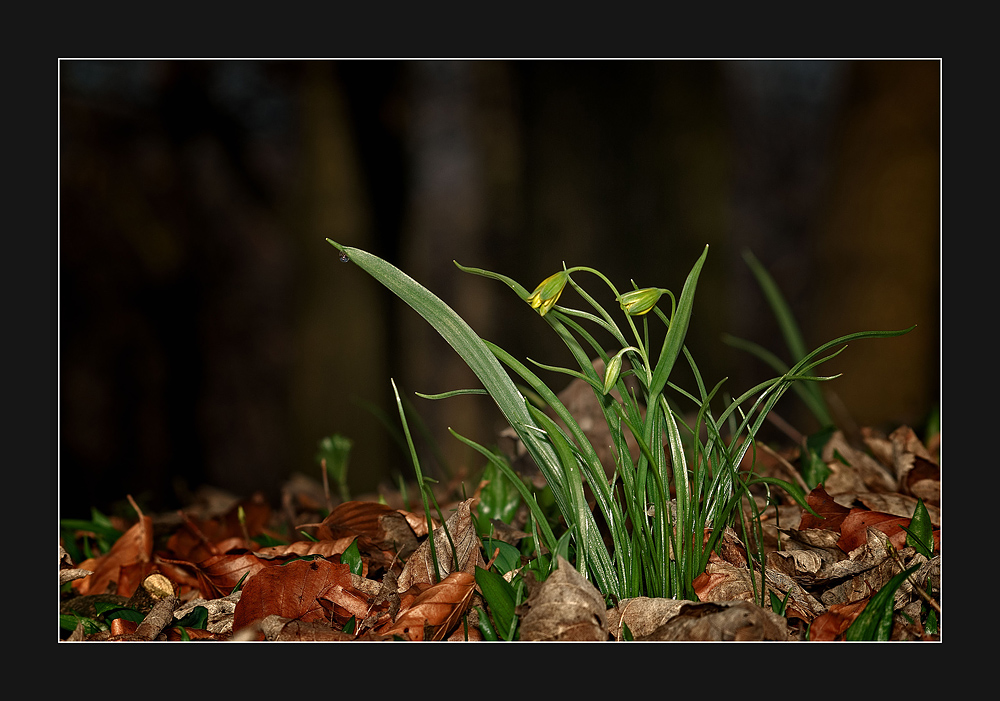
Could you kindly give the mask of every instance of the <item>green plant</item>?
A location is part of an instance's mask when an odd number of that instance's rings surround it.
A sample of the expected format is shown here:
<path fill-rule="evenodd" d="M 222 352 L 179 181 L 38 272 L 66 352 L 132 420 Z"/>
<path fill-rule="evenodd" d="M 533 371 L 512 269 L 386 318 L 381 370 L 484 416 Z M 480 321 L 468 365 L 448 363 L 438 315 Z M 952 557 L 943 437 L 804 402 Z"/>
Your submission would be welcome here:
<path fill-rule="evenodd" d="M 339 434 L 335 434 L 320 439 L 316 456 L 316 460 L 326 472 L 327 476 L 332 479 L 338 490 L 339 495 L 342 501 L 350 500 L 347 478 L 349 458 L 353 442 L 348 438 Z"/>
<path fill-rule="evenodd" d="M 97 509 L 91 508 L 91 520 L 67 519 L 61 519 L 60 524 L 61 542 L 73 561 L 78 563 L 109 550 L 114 543 L 121 537 L 122 532 L 112 524 L 111 520 Z M 79 545 L 76 534 L 82 534 Z"/>
<path fill-rule="evenodd" d="M 743 503 L 756 510 L 750 490 L 754 485 L 784 489 L 808 510 L 802 491 L 794 484 L 738 469 L 764 419 L 784 393 L 799 382 L 833 379 L 810 374 L 816 367 L 844 350 L 828 351 L 853 339 L 899 335 L 908 331 L 864 332 L 841 337 L 803 355 L 794 365 L 737 397 L 716 417 L 711 406 L 724 380 L 708 389 L 684 341 L 692 313 L 697 282 L 708 253 L 707 245 L 693 266 L 678 297 L 665 288 L 637 288 L 622 293 L 601 272 L 584 266 L 562 269 L 530 291 L 505 275 L 455 264 L 463 271 L 501 281 L 542 316 L 572 354 L 578 369 L 532 363 L 538 368 L 583 380 L 592 386 L 610 431 L 616 456 L 616 472 L 610 482 L 592 444 L 558 397 L 533 370 L 496 345 L 483 339 L 439 297 L 389 263 L 367 252 L 327 240 L 341 252 L 341 260 L 354 262 L 424 317 L 458 353 L 482 383 L 483 388 L 427 396 L 442 398 L 468 392 L 490 395 L 545 477 L 568 530 L 556 539 L 537 503 L 510 468 L 489 450 L 462 436 L 457 438 L 480 451 L 519 491 L 532 511 L 533 523 L 550 554 L 568 554 L 572 543 L 575 565 L 612 601 L 640 595 L 695 598 L 692 582 L 702 571 L 725 527 L 744 517 Z M 578 283 L 574 276 L 593 275 L 612 292 L 624 316 L 625 328 Z M 689 393 L 669 380 L 676 362 L 682 356 L 692 371 L 697 389 Z M 611 543 L 607 547 L 584 494 L 584 483 L 590 486 Z M 567 285 L 573 289 L 592 310 L 556 305 Z M 762 566 L 763 555 L 759 519 L 748 519 L 743 532 L 756 534 L 756 562 Z M 512 371 L 548 409 L 547 413 L 528 401 L 508 374 Z M 650 341 L 650 317 L 659 319 L 665 334 L 658 351 Z M 606 332 L 613 339 L 610 353 L 582 323 Z M 626 440 L 630 434 L 640 448 L 637 458 L 632 456 Z M 693 427 L 684 422 L 683 404 L 696 416 Z M 591 362 L 596 355 L 606 364 L 602 377 Z M 665 295 L 670 301 L 669 317 L 657 305 Z M 625 380 L 634 376 L 639 390 L 631 390 Z M 632 368 L 622 370 L 626 356 Z"/>

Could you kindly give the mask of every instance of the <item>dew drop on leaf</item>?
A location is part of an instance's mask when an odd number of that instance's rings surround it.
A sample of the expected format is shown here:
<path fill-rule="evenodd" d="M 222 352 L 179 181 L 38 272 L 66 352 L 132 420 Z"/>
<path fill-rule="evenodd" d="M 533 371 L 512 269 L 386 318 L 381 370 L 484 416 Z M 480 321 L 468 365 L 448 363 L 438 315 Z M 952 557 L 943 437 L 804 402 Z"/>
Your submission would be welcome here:
<path fill-rule="evenodd" d="M 339 255 L 340 261 L 346 263 L 350 261 L 350 259 L 346 251 L 341 251 Z"/>

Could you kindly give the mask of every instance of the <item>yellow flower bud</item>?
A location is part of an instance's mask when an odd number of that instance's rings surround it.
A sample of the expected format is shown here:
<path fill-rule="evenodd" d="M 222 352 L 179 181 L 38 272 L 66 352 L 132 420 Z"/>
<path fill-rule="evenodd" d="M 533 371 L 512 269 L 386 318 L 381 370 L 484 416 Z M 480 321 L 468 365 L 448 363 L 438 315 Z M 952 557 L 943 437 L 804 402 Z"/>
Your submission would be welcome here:
<path fill-rule="evenodd" d="M 540 315 L 543 316 L 553 307 L 560 296 L 569 278 L 568 273 L 564 270 L 550 276 L 541 282 L 527 299 L 531 307 L 538 310 Z"/>
<path fill-rule="evenodd" d="M 665 290 L 658 288 L 642 288 L 644 289 L 634 290 L 621 295 L 617 298 L 621 307 L 626 314 L 633 315 L 643 315 L 649 312 L 654 307 Z"/>

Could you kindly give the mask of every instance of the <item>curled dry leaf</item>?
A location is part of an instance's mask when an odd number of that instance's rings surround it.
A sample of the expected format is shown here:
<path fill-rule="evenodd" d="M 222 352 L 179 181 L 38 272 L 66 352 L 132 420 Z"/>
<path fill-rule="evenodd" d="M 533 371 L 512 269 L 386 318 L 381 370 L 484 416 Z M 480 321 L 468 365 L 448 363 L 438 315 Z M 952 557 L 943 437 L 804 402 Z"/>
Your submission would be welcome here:
<path fill-rule="evenodd" d="M 413 532 L 418 539 L 426 536 L 429 532 L 427 519 L 424 514 L 420 514 L 405 510 L 398 510 L 399 513 L 403 515 Z M 432 517 L 430 520 L 430 529 L 433 530 L 440 526 L 439 522 Z"/>
<path fill-rule="evenodd" d="M 331 627 L 328 622 L 291 620 L 276 615 L 272 615 L 260 621 L 260 630 L 266 641 L 349 641 L 357 639 L 352 633 L 347 633 Z"/>
<path fill-rule="evenodd" d="M 451 573 L 439 583 L 425 588 L 421 584 L 416 585 L 421 591 L 404 610 L 400 611 L 394 622 L 391 621 L 376 631 L 379 636 L 397 636 L 410 640 L 443 640 L 458 624 L 469 607 L 476 585 L 474 576 L 465 572 L 457 571 Z"/>
<path fill-rule="evenodd" d="M 812 622 L 809 631 L 809 640 L 814 641 L 829 641 L 838 640 L 863 610 L 868 602 L 867 600 L 843 604 L 832 604 L 827 612 Z"/>
<path fill-rule="evenodd" d="M 862 437 L 866 445 L 880 462 L 892 471 L 896 478 L 899 485 L 904 485 L 907 472 L 912 469 L 915 457 L 934 462 L 931 454 L 909 426 L 900 426 L 887 437 L 880 432 L 869 427 L 862 428 Z"/>
<path fill-rule="evenodd" d="M 897 492 L 897 478 L 887 467 L 867 453 L 852 446 L 841 431 L 836 431 L 822 450 L 822 459 L 832 471 L 825 484 L 827 490 L 832 494 L 853 493 L 869 491 L 880 492 Z M 848 465 L 842 463 L 841 458 L 847 461 Z"/>
<path fill-rule="evenodd" d="M 751 582 L 751 573 L 747 568 L 734 566 L 724 562 L 707 563 L 705 572 L 694 580 L 693 585 L 699 601 L 706 602 L 729 603 L 737 601 L 755 602 L 759 600 L 761 584 L 759 571 L 752 574 L 755 581 Z M 764 600 L 769 602 L 771 593 L 780 601 L 785 601 L 787 594 L 786 617 L 795 617 L 808 622 L 824 612 L 826 608 L 822 603 L 796 583 L 792 578 L 777 570 L 765 568 L 764 583 Z"/>
<path fill-rule="evenodd" d="M 813 587 L 826 585 L 833 581 L 855 576 L 879 564 L 889 556 L 884 543 L 886 536 L 875 529 L 866 529 L 867 539 L 865 543 L 849 553 L 844 553 L 836 544 L 840 536 L 831 531 L 806 531 L 793 534 L 795 539 L 788 541 L 792 544 L 811 541 L 814 545 L 800 546 L 768 554 L 768 565 L 794 579 L 801 586 Z"/>
<path fill-rule="evenodd" d="M 147 565 L 151 562 L 153 541 L 153 529 L 151 517 L 144 515 L 117 540 L 108 552 L 95 558 L 91 558 L 80 563 L 79 568 L 92 571 L 91 576 L 74 580 L 72 585 L 80 595 L 105 593 L 112 582 L 116 582 L 118 595 L 130 597 L 149 571 L 140 572 L 138 577 L 131 577 L 128 583 L 121 582 L 121 569 L 137 563 Z"/>
<path fill-rule="evenodd" d="M 649 635 L 671 618 L 676 615 L 684 604 L 693 602 L 680 599 L 671 599 L 659 597 L 637 597 L 623 600 L 616 606 L 607 609 L 605 622 L 617 641 L 624 638 L 624 627 L 627 627 L 633 638 L 640 638 Z"/>
<path fill-rule="evenodd" d="M 382 564 L 388 564 L 394 557 L 407 558 L 417 546 L 417 539 L 405 516 L 388 505 L 372 502 L 349 501 L 338 505 L 320 525 L 315 535 L 319 541 L 336 541 L 347 538 L 357 539 L 359 549 L 372 556 Z"/>
<path fill-rule="evenodd" d="M 899 492 L 919 498 L 931 507 L 940 504 L 940 469 L 935 457 L 908 426 L 900 426 L 887 437 L 871 428 L 862 428 L 862 435 L 865 443 L 879 461 L 895 475 Z"/>
<path fill-rule="evenodd" d="M 285 545 L 272 546 L 255 550 L 256 554 L 262 558 L 269 559 L 277 559 L 289 557 L 305 557 L 315 555 L 328 559 L 343 554 L 355 539 L 354 535 L 336 540 L 298 541 Z"/>
<path fill-rule="evenodd" d="M 606 620 L 606 607 L 602 596 L 595 586 L 580 574 L 570 563 L 560 556 L 557 562 L 557 569 L 541 584 L 529 581 L 529 598 L 519 609 L 519 613 L 523 613 L 520 629 L 521 640 L 576 641 L 603 641 L 610 638 Z"/>
<path fill-rule="evenodd" d="M 685 602 L 676 614 L 652 632 L 637 639 L 667 641 L 788 641 L 787 622 L 785 618 L 752 603 L 741 601 L 724 603 L 704 602 Z"/>
<path fill-rule="evenodd" d="M 455 568 L 456 557 L 459 570 L 473 575 L 475 566 L 485 567 L 485 562 L 482 556 L 481 544 L 471 517 L 471 504 L 475 500 L 471 498 L 459 504 L 454 514 L 447 519 L 445 525 L 435 530 L 433 537 L 434 547 L 438 568 L 436 574 L 429 539 L 424 540 L 409 558 L 398 578 L 399 591 L 404 591 L 419 583 L 434 583 L 444 578 Z"/>

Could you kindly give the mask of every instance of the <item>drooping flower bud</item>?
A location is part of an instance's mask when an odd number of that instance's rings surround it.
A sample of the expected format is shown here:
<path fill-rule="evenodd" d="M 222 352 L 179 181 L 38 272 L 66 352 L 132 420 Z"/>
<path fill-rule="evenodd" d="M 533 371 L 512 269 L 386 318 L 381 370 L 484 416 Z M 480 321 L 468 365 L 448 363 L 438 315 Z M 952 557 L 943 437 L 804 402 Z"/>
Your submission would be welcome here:
<path fill-rule="evenodd" d="M 626 314 L 634 316 L 639 315 L 644 315 L 654 308 L 659 299 L 665 290 L 658 288 L 643 288 L 622 294 L 618 298 L 621 307 Z"/>
<path fill-rule="evenodd" d="M 531 307 L 538 310 L 540 315 L 543 316 L 553 307 L 559 298 L 569 278 L 568 273 L 564 270 L 550 276 L 541 282 L 527 299 Z"/>
<path fill-rule="evenodd" d="M 606 395 L 610 392 L 616 383 L 620 374 L 622 363 L 621 355 L 620 353 L 611 358 L 606 368 L 603 389 L 603 394 Z"/>
<path fill-rule="evenodd" d="M 620 375 L 622 367 L 622 359 L 625 353 L 631 350 L 638 350 L 632 347 L 628 347 L 622 349 L 609 360 L 605 370 L 605 374 L 603 388 L 603 394 L 606 395 L 613 389 Z"/>

